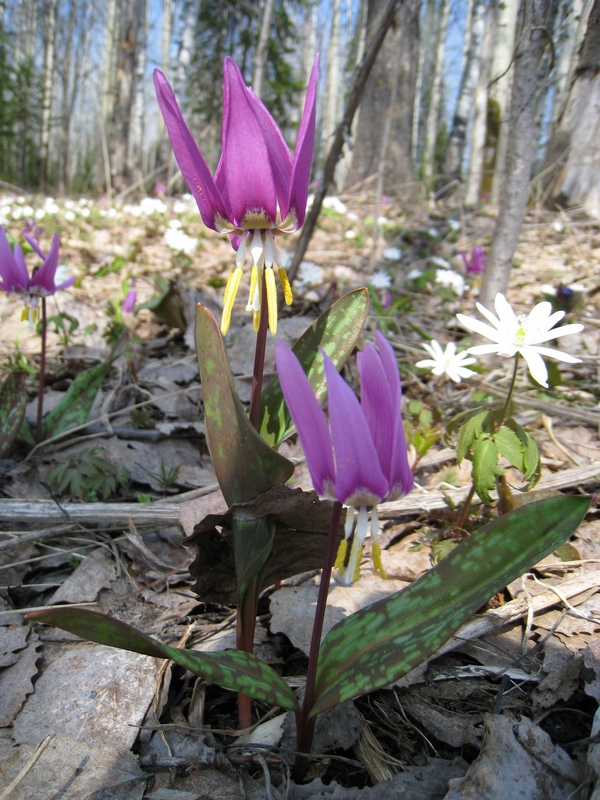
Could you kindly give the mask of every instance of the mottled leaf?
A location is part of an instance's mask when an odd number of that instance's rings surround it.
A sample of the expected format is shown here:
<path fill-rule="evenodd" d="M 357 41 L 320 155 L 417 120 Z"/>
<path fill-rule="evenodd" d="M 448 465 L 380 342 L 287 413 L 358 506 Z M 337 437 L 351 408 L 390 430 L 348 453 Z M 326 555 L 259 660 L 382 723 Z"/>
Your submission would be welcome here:
<path fill-rule="evenodd" d="M 332 360 L 339 371 L 354 349 L 364 326 L 368 313 L 369 297 L 367 288 L 361 288 L 348 293 L 333 304 L 309 327 L 292 348 L 307 375 L 319 402 L 323 403 L 326 395 L 326 386 L 322 356 L 318 347 L 322 347 Z M 263 390 L 258 428 L 265 441 L 274 446 L 292 434 L 295 429 L 284 401 L 279 380 L 276 378 Z"/>
<path fill-rule="evenodd" d="M 293 692 L 282 679 L 269 665 L 250 654 L 238 651 L 226 651 L 219 653 L 205 653 L 169 646 L 116 619 L 81 608 L 57 608 L 31 612 L 26 616 L 29 620 L 51 624 L 94 642 L 158 658 L 168 658 L 201 677 L 208 682 L 217 684 L 227 689 L 241 692 L 258 700 L 287 709 L 295 710 L 297 706 Z"/>
<path fill-rule="evenodd" d="M 0 386 L 0 458 L 6 457 L 17 437 L 24 421 L 27 397 L 24 372 L 16 371 L 10 373 Z"/>
<path fill-rule="evenodd" d="M 197 310 L 196 341 L 202 385 L 206 425 L 206 434 L 216 476 L 228 506 L 251 501 L 278 483 L 284 483 L 293 475 L 294 465 L 275 451 L 263 440 L 249 421 L 237 395 L 220 331 L 214 315 L 199 303 Z"/>
<path fill-rule="evenodd" d="M 111 367 L 112 361 L 105 361 L 94 366 L 77 375 L 73 382 L 59 403 L 43 418 L 43 438 L 58 435 L 86 423 L 95 397 Z"/>
<path fill-rule="evenodd" d="M 334 626 L 323 641 L 317 671 L 314 705 L 309 715 L 314 716 L 342 702 L 392 683 L 434 654 L 453 633 L 493 595 L 562 544 L 576 530 L 586 513 L 591 500 L 580 496 L 561 496 L 533 502 L 487 524 L 461 543 L 427 573 L 404 590 L 364 608 Z"/>

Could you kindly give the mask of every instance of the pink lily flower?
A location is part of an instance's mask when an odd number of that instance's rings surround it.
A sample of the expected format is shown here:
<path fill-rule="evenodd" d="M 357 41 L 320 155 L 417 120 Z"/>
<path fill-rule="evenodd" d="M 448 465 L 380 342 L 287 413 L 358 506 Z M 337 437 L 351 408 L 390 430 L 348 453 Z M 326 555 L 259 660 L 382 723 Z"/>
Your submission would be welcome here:
<path fill-rule="evenodd" d="M 56 291 L 70 287 L 75 281 L 75 277 L 71 277 L 56 284 L 58 266 L 59 248 L 59 238 L 57 233 L 54 234 L 51 247 L 47 257 L 43 252 L 35 240 L 25 237 L 35 251 L 43 260 L 42 266 L 34 269 L 30 277 L 21 247 L 17 242 L 14 246 L 14 254 L 9 243 L 4 228 L 0 226 L 0 289 L 11 294 L 25 295 L 25 307 L 22 318 L 28 319 L 31 327 L 37 319 L 39 298 L 53 295 Z"/>
<path fill-rule="evenodd" d="M 355 527 L 353 514 L 347 515 L 346 534 L 336 562 L 343 582 L 350 583 L 357 578 L 364 541 L 370 524 L 374 565 L 377 571 L 384 575 L 379 546 L 376 540 L 378 529 L 377 504 L 402 497 L 413 488 L 413 475 L 409 466 L 401 410 L 401 387 L 394 350 L 379 330 L 376 334 L 377 349 L 369 342 L 363 352 L 358 354 L 357 365 L 361 380 L 361 402 L 338 373 L 330 358 L 323 352 L 328 394 L 328 421 L 297 358 L 286 344 L 280 341 L 274 346 L 278 374 L 285 400 L 299 435 L 315 490 L 320 494 L 359 510 Z M 354 529 L 354 536 L 348 563 L 344 568 L 348 540 Z"/>
<path fill-rule="evenodd" d="M 245 83 L 239 68 L 228 56 L 224 62 L 222 153 L 213 177 L 182 115 L 171 87 L 163 74 L 155 69 L 154 80 L 158 100 L 179 167 L 196 201 L 205 225 L 212 230 L 230 233 L 236 256 L 236 265 L 229 277 L 224 296 L 224 307 L 221 328 L 224 334 L 229 329 L 232 310 L 243 272 L 242 267 L 249 249 L 252 260 L 251 286 L 247 310 L 253 312 L 256 331 L 260 320 L 262 275 L 264 270 L 270 331 L 275 334 L 277 323 L 277 307 L 274 265 L 277 269 L 286 304 L 292 304 L 292 292 L 285 270 L 280 264 L 274 236 L 299 229 L 304 222 L 315 133 L 315 111 L 318 76 L 318 57 L 311 73 L 295 150 L 292 155 L 277 124 L 262 102 Z"/>
<path fill-rule="evenodd" d="M 462 250 L 460 251 L 467 274 L 479 275 L 483 274 L 487 265 L 487 258 L 484 248 L 479 246 L 474 246 L 469 260 L 466 250 Z"/>

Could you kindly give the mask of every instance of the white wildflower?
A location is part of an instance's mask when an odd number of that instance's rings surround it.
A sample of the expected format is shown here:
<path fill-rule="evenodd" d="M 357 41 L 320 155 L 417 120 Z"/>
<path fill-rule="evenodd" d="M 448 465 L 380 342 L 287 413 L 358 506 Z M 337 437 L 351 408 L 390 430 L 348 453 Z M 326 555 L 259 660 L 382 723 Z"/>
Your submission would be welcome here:
<path fill-rule="evenodd" d="M 467 351 L 457 352 L 455 342 L 449 342 L 444 350 L 437 340 L 433 339 L 430 343 L 423 343 L 423 348 L 431 355 L 431 359 L 425 359 L 416 363 L 416 367 L 430 369 L 434 376 L 440 376 L 444 375 L 456 383 L 460 383 L 463 378 L 469 378 L 473 376 L 474 372 L 466 367 L 469 365 L 475 363 L 477 359 L 469 357 Z"/>
<path fill-rule="evenodd" d="M 457 314 L 458 321 L 467 329 L 490 339 L 494 344 L 480 345 L 469 348 L 468 353 L 476 355 L 495 353 L 504 357 L 512 357 L 519 353 L 523 356 L 532 376 L 538 383 L 547 388 L 548 372 L 542 356 L 551 357 L 567 363 L 580 363 L 581 360 L 556 349 L 538 346 L 547 341 L 579 332 L 584 328 L 581 324 L 570 324 L 551 330 L 565 315 L 564 311 L 552 312 L 552 304 L 547 301 L 537 304 L 528 315 L 517 316 L 503 294 L 497 293 L 495 301 L 496 316 L 478 302 L 475 306 L 491 325 L 461 314 Z"/>

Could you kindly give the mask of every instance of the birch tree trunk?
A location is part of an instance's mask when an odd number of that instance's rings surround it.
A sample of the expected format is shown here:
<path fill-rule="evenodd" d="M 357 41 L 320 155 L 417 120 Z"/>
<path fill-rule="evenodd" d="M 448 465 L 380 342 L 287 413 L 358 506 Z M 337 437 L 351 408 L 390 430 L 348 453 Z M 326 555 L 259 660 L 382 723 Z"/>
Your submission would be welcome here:
<path fill-rule="evenodd" d="M 427 118 L 424 150 L 423 155 L 423 175 L 426 181 L 430 181 L 434 174 L 435 158 L 438 133 L 438 126 L 441 101 L 441 91 L 445 52 L 450 6 L 449 0 L 441 0 L 439 11 L 440 20 L 436 38 L 434 72 Z"/>
<path fill-rule="evenodd" d="M 326 99 L 323 116 L 322 134 L 326 150 L 329 146 L 337 124 L 340 93 L 340 38 L 341 16 L 341 0 L 333 0 L 332 9 L 331 35 L 328 50 L 327 86 Z"/>
<path fill-rule="evenodd" d="M 127 150 L 127 175 L 136 178 L 138 182 L 143 182 L 143 143 L 145 103 L 144 81 L 147 57 L 148 20 L 149 8 L 146 0 L 141 0 L 139 8 L 140 17 L 136 31 L 137 39 L 135 46 L 135 57 L 133 93 Z"/>
<path fill-rule="evenodd" d="M 488 106 L 486 142 L 486 150 L 482 188 L 482 194 L 489 196 L 492 203 L 498 205 L 505 171 L 509 125 L 508 127 L 509 109 L 513 76 L 513 59 L 518 0 L 502 0 L 499 4 L 496 36 L 492 58 Z"/>
<path fill-rule="evenodd" d="M 487 124 L 488 101 L 489 81 L 493 43 L 495 37 L 498 8 L 498 0 L 491 0 L 487 13 L 479 78 L 475 92 L 473 121 L 471 133 L 469 164 L 465 195 L 465 206 L 472 208 L 479 202 L 482 191 L 482 183 L 485 155 L 485 148 Z"/>
<path fill-rule="evenodd" d="M 583 41 L 588 19 L 594 0 L 571 0 L 571 4 L 564 4 L 562 26 L 558 46 L 559 53 L 556 67 L 555 94 L 551 125 L 555 128 L 564 111 L 568 95 L 567 91 L 572 81 L 578 59 L 577 53 Z"/>
<path fill-rule="evenodd" d="M 419 17 L 421 0 L 403 0 L 396 13 L 396 25 L 388 33 L 367 82 L 363 98 L 355 137 L 352 167 L 352 181 L 356 182 L 377 177 L 383 134 L 382 122 L 389 108 L 393 82 L 393 65 L 399 51 L 401 57 L 398 90 L 398 101 L 394 110 L 391 141 L 388 153 L 386 183 L 383 190 L 387 194 L 402 194 L 403 198 L 408 200 L 413 189 L 406 190 L 406 186 L 412 186 L 414 175 L 411 153 L 412 120 L 417 72 L 419 41 Z M 381 0 L 369 0 L 368 11 L 368 39 L 371 27 L 375 25 L 384 4 Z"/>
<path fill-rule="evenodd" d="M 257 96 L 261 98 L 265 74 L 267 51 L 274 5 L 274 0 L 265 0 L 259 37 L 254 57 L 254 65 L 252 87 Z"/>
<path fill-rule="evenodd" d="M 514 63 L 514 77 L 510 108 L 510 124 L 506 165 L 506 172 L 492 244 L 488 256 L 488 264 L 484 273 L 480 299 L 482 305 L 491 308 L 497 292 L 506 293 L 514 254 L 517 245 L 527 201 L 535 146 L 535 125 L 537 81 L 538 66 L 547 42 L 546 25 L 551 0 L 521 0 L 517 22 L 517 40 Z"/>
<path fill-rule="evenodd" d="M 443 169 L 444 177 L 447 182 L 452 182 L 460 179 L 463 156 L 467 138 L 467 131 L 470 122 L 474 91 L 479 77 L 482 44 L 485 25 L 485 0 L 473 0 L 473 4 L 470 28 L 470 39 L 465 66 L 463 72 L 452 127 L 445 154 Z"/>
<path fill-rule="evenodd" d="M 49 0 L 47 19 L 44 67 L 44 78 L 40 138 L 40 158 L 39 177 L 42 190 L 47 190 L 50 131 L 50 123 L 54 69 L 55 37 L 56 30 L 57 0 Z"/>
<path fill-rule="evenodd" d="M 589 16 L 585 35 L 564 109 L 553 134 L 548 150 L 548 158 L 552 159 L 555 154 L 563 153 L 562 166 L 551 187 L 550 196 L 555 203 L 572 206 L 581 206 L 591 217 L 600 218 L 600 0 L 594 0 Z"/>

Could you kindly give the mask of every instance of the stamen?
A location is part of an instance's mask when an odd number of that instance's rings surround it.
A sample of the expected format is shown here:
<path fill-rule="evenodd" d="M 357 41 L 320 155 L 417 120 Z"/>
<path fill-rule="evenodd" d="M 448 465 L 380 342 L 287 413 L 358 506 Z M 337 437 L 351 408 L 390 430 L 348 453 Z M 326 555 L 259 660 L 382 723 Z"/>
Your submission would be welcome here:
<path fill-rule="evenodd" d="M 243 234 L 240 239 L 240 243 L 236 255 L 236 266 L 241 267 L 244 262 L 246 258 L 247 246 L 247 235 Z"/>
<path fill-rule="evenodd" d="M 221 326 L 221 332 L 225 335 L 228 331 L 230 326 L 232 310 L 243 273 L 242 267 L 237 267 L 229 275 L 224 294 L 224 302 Z"/>
<path fill-rule="evenodd" d="M 278 309 L 277 308 L 277 294 L 274 273 L 272 268 L 265 268 L 266 298 L 267 299 L 269 328 L 273 336 L 277 330 Z"/>
<path fill-rule="evenodd" d="M 254 265 L 251 272 L 251 281 L 248 304 L 247 303 L 246 311 L 256 313 L 260 311 L 260 301 L 259 272 L 258 267 Z"/>
<path fill-rule="evenodd" d="M 286 305 L 291 305 L 293 301 L 293 296 L 291 287 L 286 271 L 283 267 L 278 267 L 278 273 L 283 292 Z"/>
<path fill-rule="evenodd" d="M 264 246 L 264 262 L 266 267 L 272 268 L 273 264 L 275 260 L 273 236 L 271 231 L 266 231 L 265 235 Z"/>

